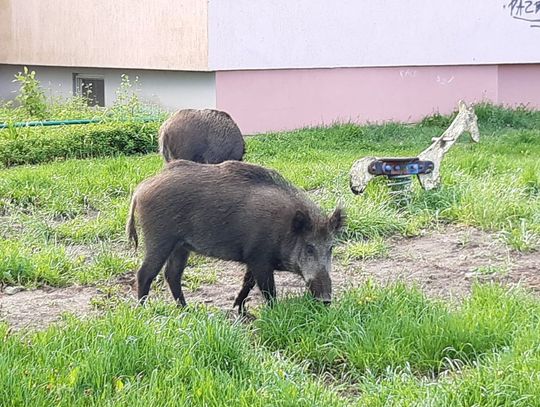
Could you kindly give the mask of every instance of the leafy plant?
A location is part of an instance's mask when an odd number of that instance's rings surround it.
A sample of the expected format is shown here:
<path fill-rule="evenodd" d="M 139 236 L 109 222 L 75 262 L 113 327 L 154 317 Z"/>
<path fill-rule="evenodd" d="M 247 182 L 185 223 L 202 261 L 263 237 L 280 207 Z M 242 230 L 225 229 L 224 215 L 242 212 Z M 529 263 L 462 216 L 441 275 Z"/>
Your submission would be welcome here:
<path fill-rule="evenodd" d="M 45 95 L 40 83 L 35 76 L 35 71 L 29 71 L 27 67 L 25 66 L 22 71 L 15 75 L 15 79 L 12 81 L 20 84 L 20 88 L 19 93 L 16 98 L 17 100 L 25 110 L 29 116 L 33 118 L 44 119 L 47 115 L 48 110 Z"/>
<path fill-rule="evenodd" d="M 116 99 L 112 109 L 111 110 L 114 116 L 124 120 L 128 117 L 133 117 L 141 111 L 141 103 L 139 95 L 140 90 L 139 85 L 140 87 L 138 76 L 135 77 L 134 81 L 130 80 L 128 75 L 122 73 L 120 86 L 116 91 Z"/>

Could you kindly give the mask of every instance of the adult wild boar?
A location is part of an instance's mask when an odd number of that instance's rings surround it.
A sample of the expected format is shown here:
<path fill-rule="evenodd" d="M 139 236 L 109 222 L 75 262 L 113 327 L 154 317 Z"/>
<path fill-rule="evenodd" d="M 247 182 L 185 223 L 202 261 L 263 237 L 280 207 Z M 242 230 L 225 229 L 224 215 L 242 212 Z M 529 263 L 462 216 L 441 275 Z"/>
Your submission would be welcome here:
<path fill-rule="evenodd" d="M 170 162 L 161 173 L 141 183 L 134 192 L 126 228 L 129 239 L 139 244 L 135 223 L 136 213 L 144 235 L 146 251 L 144 261 L 137 274 L 139 301 L 144 301 L 148 294 L 151 283 L 165 263 L 165 276 L 175 300 L 181 305 L 186 305 L 181 286 L 182 274 L 191 251 L 215 258 L 240 262 L 247 265 L 243 286 L 234 303 L 243 313 L 244 301 L 256 283 L 268 302 L 275 297 L 274 270 L 288 271 L 301 275 L 314 297 L 325 302 L 330 302 L 332 289 L 330 276 L 333 239 L 344 223 L 345 216 L 341 208 L 336 208 L 331 216 L 325 216 L 317 206 L 276 172 L 259 166 L 236 161 L 229 161 L 216 165 L 200 164 L 184 160 Z"/>
<path fill-rule="evenodd" d="M 183 159 L 201 163 L 216 164 L 228 160 L 242 160 L 245 150 L 245 144 L 240 130 L 232 118 L 226 112 L 209 109 L 202 110 L 187 109 L 178 111 L 162 124 L 159 131 L 159 149 L 166 162 L 178 159 Z"/>

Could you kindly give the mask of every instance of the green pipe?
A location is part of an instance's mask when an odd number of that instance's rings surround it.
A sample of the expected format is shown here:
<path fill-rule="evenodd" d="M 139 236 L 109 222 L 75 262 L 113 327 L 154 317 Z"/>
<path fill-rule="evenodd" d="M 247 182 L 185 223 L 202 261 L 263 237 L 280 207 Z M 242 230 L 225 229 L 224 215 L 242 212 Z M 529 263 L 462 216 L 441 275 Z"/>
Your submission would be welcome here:
<path fill-rule="evenodd" d="M 73 120 L 42 121 L 15 122 L 11 124 L 7 123 L 0 123 L 0 129 L 11 127 L 26 127 L 47 126 L 70 125 L 86 124 L 99 123 L 106 121 L 105 119 L 75 119 Z M 135 121 L 144 121 L 142 122 L 158 121 L 160 118 L 151 117 L 145 118 L 135 119 Z"/>

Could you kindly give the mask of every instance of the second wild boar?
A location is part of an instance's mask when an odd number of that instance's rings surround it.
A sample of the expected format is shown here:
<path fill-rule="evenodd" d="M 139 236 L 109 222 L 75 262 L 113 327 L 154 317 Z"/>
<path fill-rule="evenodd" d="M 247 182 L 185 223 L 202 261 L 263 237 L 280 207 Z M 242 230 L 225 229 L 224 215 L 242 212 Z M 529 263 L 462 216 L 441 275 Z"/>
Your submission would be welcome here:
<path fill-rule="evenodd" d="M 210 109 L 199 110 L 193 109 L 184 109 L 176 112 L 169 119 L 164 122 L 159 131 L 159 149 L 166 163 L 179 158 L 200 163 L 217 164 L 227 160 L 242 160 L 245 150 L 244 140 L 239 128 L 227 112 Z"/>
<path fill-rule="evenodd" d="M 169 163 L 161 173 L 141 183 L 134 192 L 126 228 L 130 240 L 139 243 L 135 222 L 136 215 L 144 236 L 145 257 L 137 275 L 139 300 L 143 302 L 149 293 L 150 285 L 165 264 L 165 277 L 174 298 L 181 306 L 186 304 L 181 285 L 182 275 L 190 252 L 225 260 L 236 261 L 247 265 L 243 286 L 234 303 L 243 313 L 244 301 L 256 283 L 269 303 L 275 296 L 274 271 L 289 271 L 302 276 L 314 297 L 328 304 L 331 299 L 332 287 L 330 275 L 333 243 L 335 235 L 344 226 L 345 214 L 341 208 L 336 208 L 330 216 L 325 215 L 303 192 L 293 186 L 275 171 L 243 162 L 231 161 L 216 165 L 199 164 L 184 160 Z"/>

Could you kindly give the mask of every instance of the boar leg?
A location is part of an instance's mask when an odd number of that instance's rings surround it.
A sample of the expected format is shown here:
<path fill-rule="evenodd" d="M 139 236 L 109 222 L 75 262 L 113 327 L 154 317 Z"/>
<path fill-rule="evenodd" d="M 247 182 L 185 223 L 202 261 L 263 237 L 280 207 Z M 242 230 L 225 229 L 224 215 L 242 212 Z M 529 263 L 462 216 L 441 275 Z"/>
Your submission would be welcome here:
<path fill-rule="evenodd" d="M 138 285 L 138 299 L 141 304 L 144 304 L 148 295 L 151 284 L 163 266 L 172 251 L 173 246 L 168 244 L 167 246 L 161 246 L 157 245 L 154 247 L 148 247 L 147 245 L 146 255 L 142 265 L 138 271 L 137 275 Z"/>
<path fill-rule="evenodd" d="M 248 270 L 245 274 L 242 288 L 237 297 L 234 303 L 233 308 L 239 305 L 239 314 L 244 315 L 245 313 L 245 301 L 248 295 L 252 289 L 256 284 L 251 271 Z"/>
<path fill-rule="evenodd" d="M 177 243 L 171 254 L 170 254 L 165 267 L 165 278 L 170 288 L 172 294 L 176 302 L 181 306 L 186 306 L 186 302 L 182 291 L 181 284 L 182 275 L 184 271 L 189 255 L 189 251 L 184 248 L 181 243 Z"/>
<path fill-rule="evenodd" d="M 248 272 L 251 272 L 260 290 L 266 299 L 267 303 L 271 303 L 276 296 L 276 292 L 274 278 L 274 272 L 273 268 L 269 267 L 253 266 L 248 266 Z"/>

